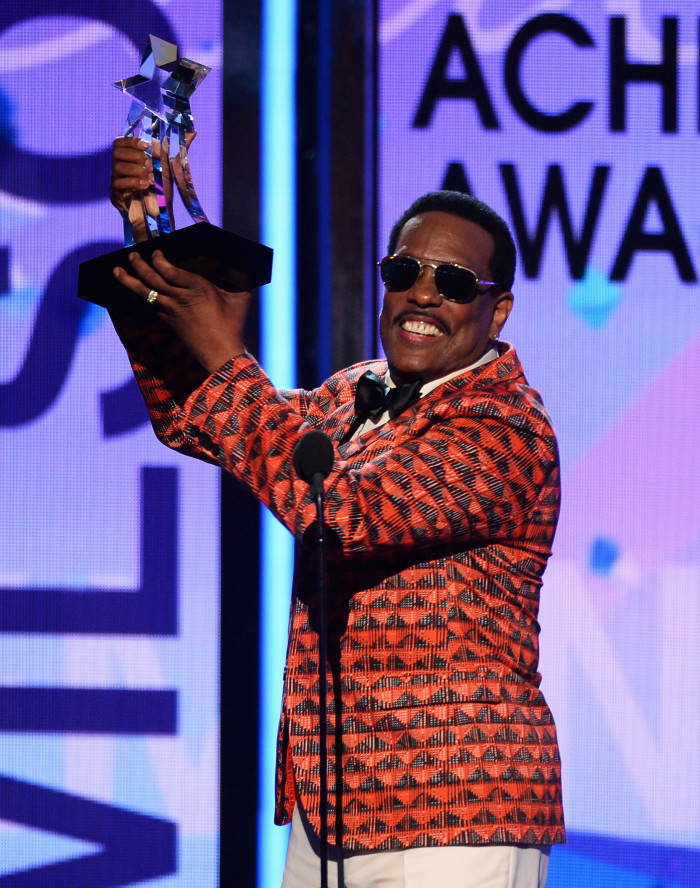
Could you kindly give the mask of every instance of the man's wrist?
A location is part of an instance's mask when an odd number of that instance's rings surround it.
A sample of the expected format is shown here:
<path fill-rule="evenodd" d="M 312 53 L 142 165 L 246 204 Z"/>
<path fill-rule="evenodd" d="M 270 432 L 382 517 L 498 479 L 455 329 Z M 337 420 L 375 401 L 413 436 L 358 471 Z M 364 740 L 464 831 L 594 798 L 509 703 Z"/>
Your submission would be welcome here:
<path fill-rule="evenodd" d="M 214 373 L 225 364 L 246 353 L 246 347 L 241 344 L 240 347 L 218 350 L 214 352 L 209 352 L 203 356 L 196 356 L 203 367 L 210 375 Z"/>

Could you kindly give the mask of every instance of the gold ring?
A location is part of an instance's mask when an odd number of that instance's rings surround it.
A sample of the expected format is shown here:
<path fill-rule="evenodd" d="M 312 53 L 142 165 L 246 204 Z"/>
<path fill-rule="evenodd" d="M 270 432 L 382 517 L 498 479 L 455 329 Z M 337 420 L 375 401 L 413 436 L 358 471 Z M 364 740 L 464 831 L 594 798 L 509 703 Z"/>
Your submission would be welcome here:
<path fill-rule="evenodd" d="M 150 305 L 154 304 L 157 300 L 159 294 L 155 289 L 151 289 L 148 294 L 146 300 Z"/>

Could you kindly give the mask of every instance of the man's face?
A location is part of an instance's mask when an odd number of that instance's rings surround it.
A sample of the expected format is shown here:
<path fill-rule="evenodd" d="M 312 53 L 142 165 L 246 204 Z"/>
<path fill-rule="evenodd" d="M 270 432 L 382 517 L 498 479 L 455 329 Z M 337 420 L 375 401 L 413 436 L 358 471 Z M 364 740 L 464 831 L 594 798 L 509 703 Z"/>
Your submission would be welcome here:
<path fill-rule="evenodd" d="M 426 267 L 411 289 L 401 292 L 385 292 L 380 321 L 380 333 L 392 378 L 397 384 L 416 379 L 426 382 L 437 379 L 468 366 L 478 360 L 487 350 L 490 338 L 498 333 L 505 322 L 512 306 L 512 294 L 508 293 L 494 298 L 492 291 L 479 285 L 479 291 L 473 302 L 462 304 L 445 300 L 436 290 L 432 269 Z M 456 263 L 474 271 L 480 280 L 491 280 L 490 261 L 494 247 L 493 237 L 476 223 L 448 213 L 432 211 L 411 218 L 401 230 L 395 254 L 410 256 L 422 262 L 441 263 Z M 418 333 L 415 323 L 422 321 L 423 325 Z"/>

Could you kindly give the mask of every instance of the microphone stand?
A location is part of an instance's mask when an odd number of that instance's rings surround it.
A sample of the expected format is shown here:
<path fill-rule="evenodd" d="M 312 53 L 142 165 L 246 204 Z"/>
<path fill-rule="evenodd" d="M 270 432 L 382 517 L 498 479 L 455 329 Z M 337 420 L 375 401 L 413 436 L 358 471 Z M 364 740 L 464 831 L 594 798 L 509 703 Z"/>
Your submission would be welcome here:
<path fill-rule="evenodd" d="M 320 778 L 320 804 L 321 888 L 328 888 L 328 791 L 327 782 L 328 760 L 327 737 L 327 719 L 328 715 L 326 670 L 327 658 L 326 574 L 324 503 L 324 475 L 318 471 L 312 477 L 311 492 L 316 508 L 317 543 L 316 552 L 316 580 L 318 604 L 319 636 L 319 662 L 318 666 L 319 686 L 320 751 L 319 756 Z"/>
<path fill-rule="evenodd" d="M 320 798 L 319 802 L 321 861 L 321 888 L 328 888 L 328 750 L 327 723 L 328 717 L 326 669 L 327 663 L 326 562 L 324 508 L 324 480 L 331 473 L 334 460 L 334 450 L 332 441 L 324 432 L 315 429 L 307 432 L 295 445 L 292 460 L 294 467 L 301 479 L 310 485 L 310 494 L 316 506 L 317 545 L 316 550 L 316 582 L 318 609 L 319 660 L 318 665 L 319 697 L 319 738 Z M 341 716 L 336 711 L 336 719 Z"/>

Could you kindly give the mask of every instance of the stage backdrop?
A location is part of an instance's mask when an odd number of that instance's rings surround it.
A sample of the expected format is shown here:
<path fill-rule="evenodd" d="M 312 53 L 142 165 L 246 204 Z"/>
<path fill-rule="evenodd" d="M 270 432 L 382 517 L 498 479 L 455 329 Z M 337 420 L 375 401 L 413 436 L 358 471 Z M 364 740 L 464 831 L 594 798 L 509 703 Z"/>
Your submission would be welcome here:
<path fill-rule="evenodd" d="M 520 251 L 514 310 L 503 334 L 515 344 L 530 382 L 542 392 L 558 431 L 563 469 L 563 509 L 554 555 L 546 574 L 541 608 L 543 689 L 553 709 L 561 741 L 569 847 L 552 854 L 551 886 L 700 886 L 700 507 L 700 297 L 698 26 L 696 4 L 661 2 L 596 2 L 380 0 L 380 257 L 393 221 L 419 193 L 443 187 L 468 189 L 501 212 L 511 225 Z"/>
<path fill-rule="evenodd" d="M 121 245 L 121 221 L 106 199 L 111 140 L 122 132 L 129 103 L 110 83 L 136 73 L 149 32 L 179 45 L 181 53 L 214 68 L 192 99 L 199 135 L 191 149 L 193 175 L 202 203 L 215 222 L 219 217 L 221 50 L 220 3 L 164 2 L 9 1 L 0 12 L 0 885 L 84 888 L 137 884 L 206 888 L 218 884 L 218 473 L 210 467 L 176 456 L 155 441 L 121 347 L 103 310 L 79 301 L 75 295 L 78 262 Z"/>

